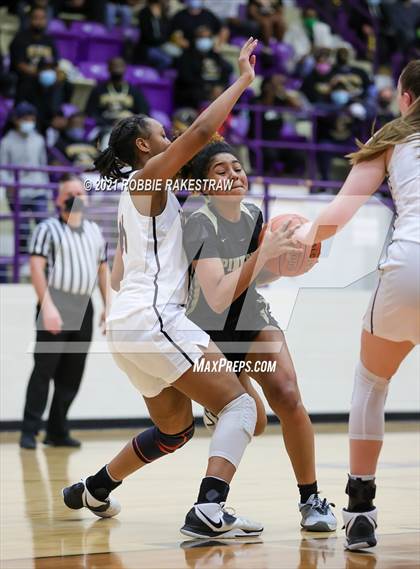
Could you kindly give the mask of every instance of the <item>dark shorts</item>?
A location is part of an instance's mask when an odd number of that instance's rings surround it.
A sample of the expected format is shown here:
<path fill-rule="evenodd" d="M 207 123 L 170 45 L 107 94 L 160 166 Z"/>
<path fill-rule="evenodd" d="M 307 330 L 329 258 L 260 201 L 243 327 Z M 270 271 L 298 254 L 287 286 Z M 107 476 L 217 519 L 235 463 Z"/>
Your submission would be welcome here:
<path fill-rule="evenodd" d="M 250 347 L 261 331 L 268 326 L 272 326 L 280 329 L 279 324 L 270 313 L 268 321 L 258 318 L 252 330 L 233 330 L 227 329 L 221 330 L 207 331 L 212 341 L 216 344 L 228 361 L 235 362 L 244 361 L 250 349 Z M 238 377 L 241 372 L 237 372 Z"/>

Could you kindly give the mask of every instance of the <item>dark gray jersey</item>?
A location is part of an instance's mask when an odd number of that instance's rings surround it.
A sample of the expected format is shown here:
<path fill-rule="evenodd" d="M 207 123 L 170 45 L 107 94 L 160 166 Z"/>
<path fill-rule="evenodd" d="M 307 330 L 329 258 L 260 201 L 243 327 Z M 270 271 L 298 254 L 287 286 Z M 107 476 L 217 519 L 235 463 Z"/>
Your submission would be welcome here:
<path fill-rule="evenodd" d="M 241 219 L 237 222 L 231 222 L 222 217 L 210 203 L 206 204 L 190 215 L 184 228 L 184 246 L 190 265 L 194 259 L 216 258 L 220 259 L 227 274 L 241 267 L 246 260 L 258 247 L 258 240 L 263 224 L 263 218 L 260 209 L 252 203 L 241 203 Z M 264 298 L 257 292 L 255 282 L 222 313 L 218 314 L 211 309 L 206 300 L 194 271 L 191 269 L 191 274 L 187 312 L 188 317 L 194 322 L 209 333 L 213 330 L 255 330 L 257 325 L 261 329 L 261 322 L 269 324 L 269 308 Z"/>

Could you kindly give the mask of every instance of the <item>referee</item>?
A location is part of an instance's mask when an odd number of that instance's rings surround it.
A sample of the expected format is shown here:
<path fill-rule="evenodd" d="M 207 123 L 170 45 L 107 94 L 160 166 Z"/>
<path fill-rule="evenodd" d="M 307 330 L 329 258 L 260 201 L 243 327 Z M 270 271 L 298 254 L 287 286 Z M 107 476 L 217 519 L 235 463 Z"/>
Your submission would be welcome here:
<path fill-rule="evenodd" d="M 106 254 L 106 244 L 97 224 L 84 218 L 84 210 L 86 198 L 83 182 L 75 175 L 64 175 L 60 182 L 57 203 L 60 216 L 47 218 L 37 226 L 33 234 L 30 246 L 32 283 L 38 298 L 36 314 L 37 327 L 36 344 L 34 354 L 34 366 L 27 389 L 20 446 L 27 449 L 36 449 L 36 436 L 41 426 L 42 416 L 47 403 L 50 380 L 54 380 L 54 393 L 49 413 L 44 443 L 53 446 L 80 447 L 80 442 L 70 437 L 66 417 L 70 406 L 78 392 L 92 335 L 93 315 L 91 296 L 97 279 L 105 307 L 109 280 L 109 271 Z M 101 324 L 105 319 L 105 308 L 101 318 Z"/>

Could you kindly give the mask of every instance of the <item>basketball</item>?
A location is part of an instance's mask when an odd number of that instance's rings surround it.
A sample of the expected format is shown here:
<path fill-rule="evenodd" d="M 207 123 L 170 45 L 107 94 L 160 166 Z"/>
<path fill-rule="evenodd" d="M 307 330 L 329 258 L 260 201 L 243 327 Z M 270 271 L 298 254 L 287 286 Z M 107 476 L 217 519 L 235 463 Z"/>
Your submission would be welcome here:
<path fill-rule="evenodd" d="M 321 243 L 316 243 L 311 246 L 302 246 L 302 249 L 292 253 L 288 253 L 271 259 L 266 263 L 265 268 L 270 272 L 276 275 L 293 277 L 301 275 L 309 271 L 317 264 L 321 251 Z M 276 230 L 283 226 L 291 220 L 291 229 L 309 221 L 307 219 L 297 214 L 284 214 L 276 217 L 272 220 L 272 229 Z M 260 235 L 259 240 L 260 244 L 264 236 L 267 225 L 265 225 Z"/>

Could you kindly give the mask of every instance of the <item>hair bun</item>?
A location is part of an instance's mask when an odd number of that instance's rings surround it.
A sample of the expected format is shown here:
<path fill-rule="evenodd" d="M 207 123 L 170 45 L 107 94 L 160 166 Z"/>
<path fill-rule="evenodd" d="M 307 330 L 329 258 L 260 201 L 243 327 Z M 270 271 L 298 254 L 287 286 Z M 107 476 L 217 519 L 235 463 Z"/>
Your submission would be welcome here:
<path fill-rule="evenodd" d="M 214 133 L 209 142 L 209 144 L 223 142 L 225 142 L 225 138 L 217 132 L 215 133 Z"/>

